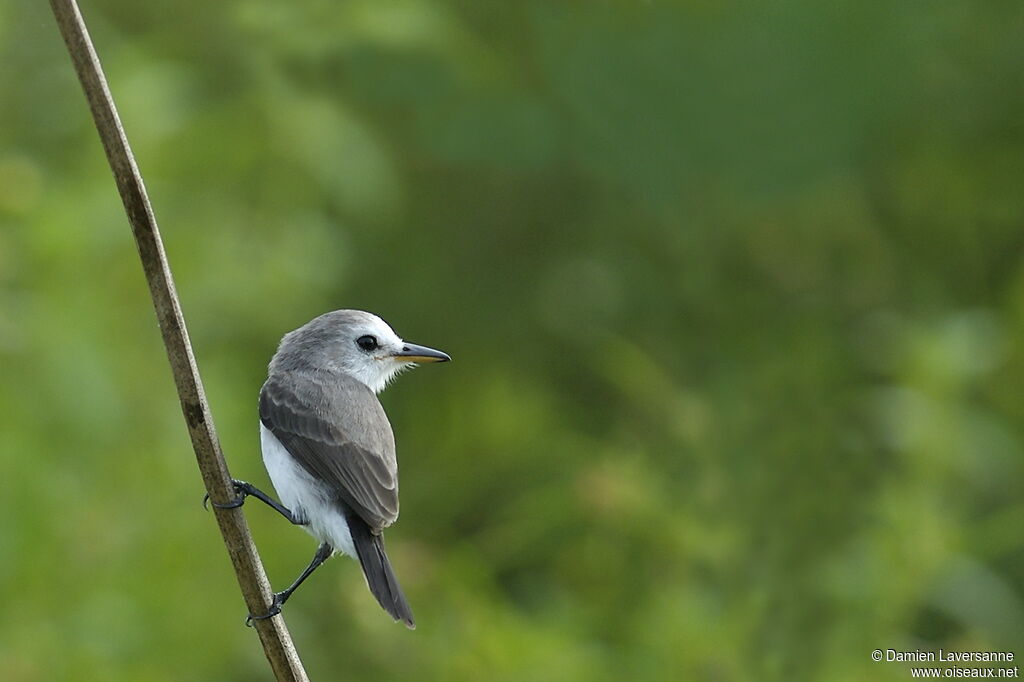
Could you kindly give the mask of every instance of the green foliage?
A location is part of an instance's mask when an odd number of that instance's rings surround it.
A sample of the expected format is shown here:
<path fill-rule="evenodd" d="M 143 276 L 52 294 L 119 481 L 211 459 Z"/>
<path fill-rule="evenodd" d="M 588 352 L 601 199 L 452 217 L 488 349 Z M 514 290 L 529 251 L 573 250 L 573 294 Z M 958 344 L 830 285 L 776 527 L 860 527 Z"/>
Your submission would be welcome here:
<path fill-rule="evenodd" d="M 380 312 L 408 339 L 446 349 L 456 362 L 407 375 L 383 396 L 399 441 L 404 513 L 387 542 L 420 622 L 414 634 L 392 624 L 371 600 L 353 561 L 333 560 L 286 607 L 290 625 L 312 678 L 324 680 L 907 680 L 906 665 L 871 662 L 871 649 L 1013 649 L 1024 631 L 1024 410 L 1023 127 L 1021 4 L 1015 0 L 950 3 L 792 0 L 780 3 L 345 0 L 143 3 L 108 0 L 83 5 L 154 202 L 219 431 L 234 474 L 269 486 L 258 455 L 256 395 L 281 334 L 330 308 L 357 307 Z M 250 680 L 269 676 L 211 516 L 198 506 L 202 493 L 129 231 L 72 71 L 45 3 L 20 0 L 0 6 L 0 446 L 0 660 L 4 680 Z M 312 540 L 256 505 L 246 510 L 274 585 L 286 585 L 315 551 Z"/>

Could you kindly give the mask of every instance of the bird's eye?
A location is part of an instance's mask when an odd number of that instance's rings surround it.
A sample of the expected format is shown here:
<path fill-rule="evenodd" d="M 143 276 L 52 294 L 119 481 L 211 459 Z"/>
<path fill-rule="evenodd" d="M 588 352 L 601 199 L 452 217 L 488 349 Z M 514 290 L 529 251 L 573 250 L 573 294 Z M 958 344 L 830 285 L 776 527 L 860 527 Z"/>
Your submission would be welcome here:
<path fill-rule="evenodd" d="M 375 336 L 369 335 L 360 336 L 356 341 L 357 345 L 363 350 L 369 352 L 378 348 L 378 342 Z"/>

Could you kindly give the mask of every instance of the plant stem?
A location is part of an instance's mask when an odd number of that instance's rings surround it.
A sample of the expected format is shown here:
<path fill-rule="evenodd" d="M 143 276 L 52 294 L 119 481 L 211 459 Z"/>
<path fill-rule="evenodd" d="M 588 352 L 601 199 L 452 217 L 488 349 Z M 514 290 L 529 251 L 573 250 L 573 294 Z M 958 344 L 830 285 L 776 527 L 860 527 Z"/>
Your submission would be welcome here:
<path fill-rule="evenodd" d="M 51 6 L 86 96 L 135 238 L 193 447 L 206 489 L 214 502 L 227 502 L 236 496 L 209 409 L 156 221 L 140 174 L 118 115 L 97 55 L 75 0 L 51 0 Z M 272 602 L 271 589 L 241 508 L 215 509 L 216 518 L 237 577 L 245 603 L 250 613 L 266 613 Z M 277 681 L 307 681 L 307 677 L 282 616 L 255 621 L 255 626 Z"/>

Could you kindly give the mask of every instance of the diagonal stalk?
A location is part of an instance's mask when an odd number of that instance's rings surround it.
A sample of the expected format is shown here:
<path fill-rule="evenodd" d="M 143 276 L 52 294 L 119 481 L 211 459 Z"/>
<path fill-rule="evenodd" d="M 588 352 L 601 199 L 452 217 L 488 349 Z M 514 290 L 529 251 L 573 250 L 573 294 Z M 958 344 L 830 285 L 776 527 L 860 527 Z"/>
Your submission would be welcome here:
<path fill-rule="evenodd" d="M 51 6 L 87 99 L 131 226 L 140 256 L 191 440 L 206 489 L 214 502 L 228 502 L 236 496 L 233 483 L 222 453 L 191 346 L 170 270 L 151 205 L 83 18 L 75 0 L 51 0 Z M 265 613 L 272 605 L 272 591 L 241 508 L 215 508 L 216 518 L 237 577 L 249 613 Z M 308 681 L 282 615 L 254 622 L 265 652 L 278 681 Z"/>

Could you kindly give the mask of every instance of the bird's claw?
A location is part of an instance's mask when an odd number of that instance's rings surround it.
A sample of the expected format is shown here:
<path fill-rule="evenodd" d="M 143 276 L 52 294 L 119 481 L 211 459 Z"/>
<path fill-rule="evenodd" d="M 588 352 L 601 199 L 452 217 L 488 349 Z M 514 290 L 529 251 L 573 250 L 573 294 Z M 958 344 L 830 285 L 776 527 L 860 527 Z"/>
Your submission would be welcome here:
<path fill-rule="evenodd" d="M 225 503 L 219 503 L 211 501 L 209 491 L 204 495 L 203 502 L 203 506 L 204 510 L 208 509 L 208 504 L 219 509 L 230 509 L 239 507 L 243 505 L 246 497 L 252 494 L 252 487 L 249 483 L 232 478 L 232 483 L 236 492 L 239 493 L 236 498 Z"/>
<path fill-rule="evenodd" d="M 246 618 L 245 625 L 248 627 L 253 627 L 253 621 L 269 619 L 281 613 L 282 612 L 283 598 L 282 600 L 283 593 L 274 593 L 271 606 L 266 613 L 259 615 L 254 615 L 250 613 Z"/>

